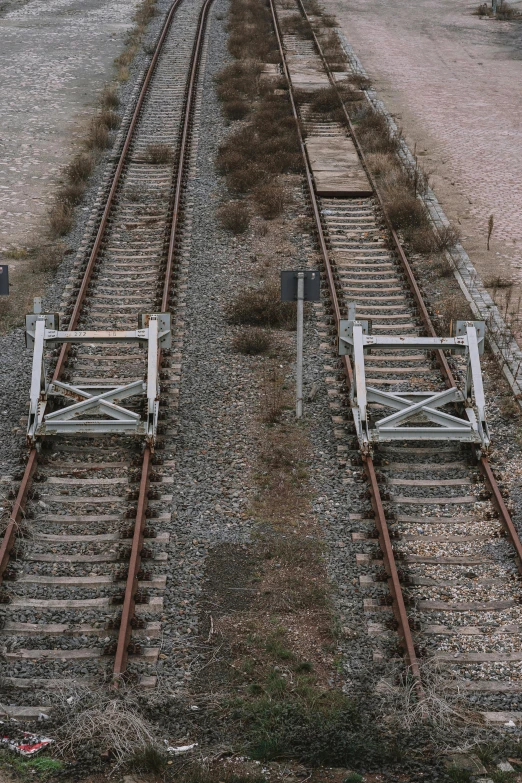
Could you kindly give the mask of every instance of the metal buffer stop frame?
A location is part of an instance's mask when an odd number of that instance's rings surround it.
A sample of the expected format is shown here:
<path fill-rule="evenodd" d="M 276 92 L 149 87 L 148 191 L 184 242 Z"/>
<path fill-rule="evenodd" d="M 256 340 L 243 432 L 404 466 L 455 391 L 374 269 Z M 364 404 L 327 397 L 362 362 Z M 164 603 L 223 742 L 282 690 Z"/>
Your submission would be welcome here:
<path fill-rule="evenodd" d="M 353 382 L 351 389 L 352 411 L 359 443 L 363 453 L 369 453 L 372 443 L 387 442 L 394 440 L 451 440 L 478 444 L 483 452 L 487 452 L 490 441 L 485 411 L 485 403 L 480 362 L 480 356 L 484 350 L 485 323 L 478 321 L 456 321 L 455 337 L 429 337 L 375 336 L 370 333 L 370 321 L 356 319 L 355 305 L 350 305 L 348 319 L 339 322 L 339 355 L 348 355 L 352 358 Z M 365 354 L 372 349 L 391 351 L 410 349 L 431 350 L 442 349 L 465 355 L 467 362 L 464 389 L 453 387 L 440 392 L 413 391 L 394 393 L 381 390 L 366 384 Z M 368 414 L 368 403 L 376 403 L 396 411 L 372 423 Z M 464 408 L 465 419 L 439 410 L 449 403 L 460 403 Z"/>
<path fill-rule="evenodd" d="M 126 331 L 60 331 L 58 314 L 41 314 L 39 300 L 35 300 L 35 312 L 26 316 L 26 345 L 33 348 L 32 372 L 27 437 L 30 446 L 35 446 L 39 438 L 50 435 L 67 434 L 97 435 L 106 434 L 120 434 L 142 436 L 153 449 L 157 431 L 160 388 L 158 367 L 160 350 L 171 348 L 170 313 L 141 314 L 138 318 L 138 329 Z M 109 379 L 107 383 L 94 386 L 69 384 L 55 379 L 48 381 L 45 360 L 45 350 L 50 346 L 65 343 L 90 344 L 137 343 L 142 347 L 147 347 L 147 377 L 122 385 Z M 147 396 L 147 403 L 145 419 L 135 412 L 123 406 L 120 402 L 137 395 Z M 48 400 L 53 397 L 74 400 L 72 404 L 52 412 L 47 412 Z"/>

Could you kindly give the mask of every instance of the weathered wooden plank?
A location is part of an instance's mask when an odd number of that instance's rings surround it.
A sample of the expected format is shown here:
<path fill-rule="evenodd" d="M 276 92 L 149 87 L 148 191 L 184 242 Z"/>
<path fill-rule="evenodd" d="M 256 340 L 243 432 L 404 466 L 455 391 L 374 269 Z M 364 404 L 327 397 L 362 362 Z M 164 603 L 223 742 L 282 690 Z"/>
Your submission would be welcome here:
<path fill-rule="evenodd" d="M 328 196 L 332 197 L 367 197 L 372 195 L 372 190 L 367 176 L 357 154 L 352 140 L 344 136 L 332 137 L 313 136 L 306 139 L 306 146 L 318 194 L 324 197 Z"/>

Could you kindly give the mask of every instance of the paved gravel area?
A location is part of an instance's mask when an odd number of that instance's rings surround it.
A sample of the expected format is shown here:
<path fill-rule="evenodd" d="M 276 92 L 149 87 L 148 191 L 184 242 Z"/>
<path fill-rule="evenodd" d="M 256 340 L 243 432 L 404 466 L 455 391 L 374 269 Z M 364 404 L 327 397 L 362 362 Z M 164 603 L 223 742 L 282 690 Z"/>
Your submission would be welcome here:
<path fill-rule="evenodd" d="M 376 0 L 362 5 L 354 0 L 325 0 L 324 7 L 336 16 L 341 28 L 373 80 L 379 96 L 397 119 L 412 150 L 416 144 L 419 160 L 431 176 L 435 192 L 449 218 L 460 228 L 464 247 L 483 278 L 497 274 L 508 276 L 519 282 L 511 300 L 516 303 L 520 295 L 522 276 L 522 164 L 516 152 L 521 143 L 522 91 L 522 62 L 520 58 L 522 24 L 480 19 L 471 13 L 478 4 L 467 0 Z M 490 253 L 486 251 L 487 222 L 490 214 L 494 214 L 495 224 Z"/>
<path fill-rule="evenodd" d="M 23 6 L 7 11 L 0 19 L 0 249 L 27 243 L 47 210 L 49 196 L 76 138 L 81 134 L 96 102 L 97 94 L 112 72 L 112 62 L 122 48 L 125 33 L 132 25 L 132 17 L 137 4 L 136 0 L 119 0 L 111 3 L 101 0 L 80 3 L 75 0 L 32 0 Z"/>
<path fill-rule="evenodd" d="M 185 247 L 187 293 L 180 301 L 185 326 L 178 417 L 175 435 L 167 438 L 166 449 L 175 457 L 171 538 L 163 631 L 162 657 L 158 669 L 160 676 L 171 678 L 178 687 L 183 686 L 197 669 L 201 651 L 191 641 L 199 631 L 199 596 L 202 590 L 205 559 L 210 549 L 223 542 L 247 542 L 252 525 L 245 508 L 251 498 L 249 477 L 256 450 L 256 440 L 252 429 L 251 412 L 257 401 L 258 391 L 244 381 L 244 363 L 252 360 L 232 353 L 230 329 L 225 318 L 224 307 L 233 294 L 245 249 L 243 240 L 234 240 L 217 226 L 213 206 L 219 203 L 224 186 L 214 171 L 214 156 L 227 131 L 219 121 L 220 109 L 216 99 L 213 78 L 227 60 L 224 14 L 226 10 L 226 0 L 217 0 L 210 16 L 206 66 L 199 101 L 201 113 L 197 145 L 197 164 L 190 179 L 187 198 L 193 235 Z"/>

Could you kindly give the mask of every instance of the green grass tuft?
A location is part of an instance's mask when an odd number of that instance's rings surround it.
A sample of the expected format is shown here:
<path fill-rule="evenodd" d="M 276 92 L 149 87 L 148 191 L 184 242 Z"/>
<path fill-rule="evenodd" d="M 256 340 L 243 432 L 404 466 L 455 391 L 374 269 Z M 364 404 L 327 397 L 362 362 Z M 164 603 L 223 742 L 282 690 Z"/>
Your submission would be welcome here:
<path fill-rule="evenodd" d="M 45 781 L 51 778 L 62 770 L 64 766 L 62 762 L 49 756 L 44 755 L 33 758 L 20 758 L 18 755 L 10 754 L 9 762 L 20 775 L 24 778 L 35 780 Z"/>

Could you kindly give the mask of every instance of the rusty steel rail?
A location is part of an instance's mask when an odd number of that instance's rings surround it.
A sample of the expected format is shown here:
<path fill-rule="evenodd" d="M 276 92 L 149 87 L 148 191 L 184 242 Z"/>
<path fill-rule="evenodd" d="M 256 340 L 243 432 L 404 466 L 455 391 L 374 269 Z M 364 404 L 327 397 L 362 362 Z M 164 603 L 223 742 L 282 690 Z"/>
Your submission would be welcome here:
<path fill-rule="evenodd" d="M 34 448 L 30 451 L 28 460 L 19 490 L 17 494 L 5 532 L 0 547 L 0 586 L 9 560 L 9 556 L 15 542 L 17 529 L 24 516 L 24 511 L 25 505 L 32 483 L 32 479 L 36 470 L 37 464 L 37 450 Z"/>
<path fill-rule="evenodd" d="M 187 86 L 184 116 L 179 145 L 178 169 L 173 202 L 171 227 L 161 311 L 168 310 L 170 283 L 175 253 L 175 248 L 179 224 L 181 202 L 188 155 L 190 147 L 190 135 L 192 124 L 192 118 L 199 70 L 203 45 L 204 36 L 209 10 L 214 0 L 205 0 L 200 15 L 192 57 L 190 74 Z"/>
<path fill-rule="evenodd" d="M 179 222 L 183 183 L 186 172 L 195 92 L 201 57 L 203 38 L 209 10 L 213 0 L 206 0 L 201 11 L 191 61 L 190 73 L 187 82 L 183 122 L 179 143 L 179 152 L 171 219 L 169 230 L 169 245 L 162 292 L 162 311 L 166 311 L 168 307 L 177 236 L 179 232 Z M 68 325 L 68 330 L 74 330 L 78 322 L 96 263 L 129 150 L 147 92 L 164 42 L 172 22 L 176 10 L 184 0 L 174 0 L 165 20 L 150 64 L 141 88 L 107 198 L 94 243 L 85 270 Z M 144 449 L 138 500 L 125 593 L 113 671 L 114 678 L 119 678 L 126 669 L 128 650 L 135 608 L 134 598 L 138 584 L 138 574 L 140 569 L 152 457 L 150 446 Z M 17 529 L 22 519 L 38 461 L 38 450 L 32 447 L 0 549 L 0 585 L 9 559 L 9 554 L 15 542 Z M 53 376 L 53 381 L 58 380 L 64 368 L 69 346 L 64 344 L 60 352 Z"/>
<path fill-rule="evenodd" d="M 190 136 L 200 63 L 207 20 L 209 10 L 214 0 L 205 0 L 198 22 L 198 26 L 191 59 L 190 74 L 187 83 L 182 130 L 180 136 L 178 151 L 178 164 L 175 184 L 167 261 L 164 279 L 161 311 L 168 310 L 171 278 L 180 223 L 180 213 L 183 190 L 190 149 Z M 145 527 L 148 491 L 150 482 L 151 450 L 147 444 L 144 451 L 138 500 L 130 558 L 113 671 L 113 677 L 116 684 L 126 670 L 129 646 L 135 610 L 135 596 L 138 586 L 138 576 L 141 564 L 141 553 L 143 545 L 143 531 Z M 161 350 L 157 361 L 161 362 Z"/>

